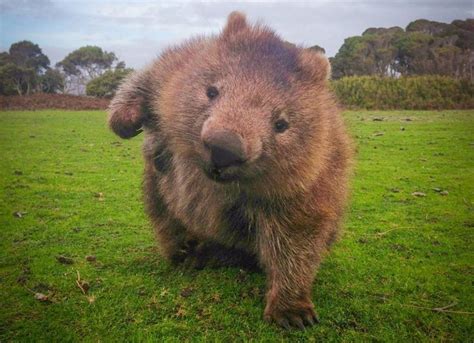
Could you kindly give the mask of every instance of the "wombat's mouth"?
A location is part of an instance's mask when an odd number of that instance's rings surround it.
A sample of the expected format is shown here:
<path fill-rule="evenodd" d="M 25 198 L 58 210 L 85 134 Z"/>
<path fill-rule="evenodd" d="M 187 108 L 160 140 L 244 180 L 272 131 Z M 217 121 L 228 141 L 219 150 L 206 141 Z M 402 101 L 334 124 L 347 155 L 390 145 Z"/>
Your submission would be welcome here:
<path fill-rule="evenodd" d="M 225 183 L 235 181 L 240 179 L 239 172 L 238 174 L 237 168 L 233 167 L 223 168 L 209 167 L 211 168 L 204 168 L 204 171 L 207 177 L 214 181 L 222 183 Z"/>

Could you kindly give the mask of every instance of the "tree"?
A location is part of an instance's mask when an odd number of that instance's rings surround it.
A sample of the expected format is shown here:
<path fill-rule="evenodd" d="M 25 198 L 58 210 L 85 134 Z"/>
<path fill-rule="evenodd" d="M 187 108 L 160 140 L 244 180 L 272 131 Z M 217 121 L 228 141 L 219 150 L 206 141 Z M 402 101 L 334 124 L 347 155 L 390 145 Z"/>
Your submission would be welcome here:
<path fill-rule="evenodd" d="M 28 41 L 21 41 L 11 45 L 8 53 L 6 52 L 0 54 L 0 90 L 2 94 L 12 94 L 13 89 L 18 95 L 29 94 L 37 88 L 39 76 L 49 68 L 50 61 L 48 57 L 44 55 L 38 45 Z"/>
<path fill-rule="evenodd" d="M 24 75 L 23 71 L 19 67 L 12 63 L 8 63 L 0 66 L 0 94 L 5 95 L 12 95 L 16 94 L 21 95 L 23 94 L 22 83 L 22 78 Z"/>
<path fill-rule="evenodd" d="M 407 26 L 405 36 L 400 38 L 396 43 L 399 53 L 400 67 L 403 73 L 408 75 L 429 74 L 435 74 L 458 77 L 473 78 L 472 71 L 474 59 L 474 20 L 469 19 L 464 21 L 458 20 L 454 21 L 450 24 L 441 23 L 425 20 L 418 20 L 411 23 Z"/>
<path fill-rule="evenodd" d="M 85 46 L 74 51 L 67 55 L 63 60 L 55 65 L 62 70 L 66 79 L 66 85 L 67 91 L 73 90 L 79 94 L 84 93 L 86 84 L 91 80 L 101 75 L 106 71 L 111 69 L 117 60 L 116 55 L 112 52 L 103 51 L 100 47 L 94 46 Z M 118 62 L 117 65 L 121 67 L 125 67 L 123 62 Z"/>
<path fill-rule="evenodd" d="M 426 20 L 427 19 L 418 19 L 408 24 L 406 28 L 406 32 L 421 32 L 428 35 L 433 36 L 437 36 L 445 34 L 449 29 L 449 24 Z"/>
<path fill-rule="evenodd" d="M 11 60 L 10 56 L 8 52 L 0 52 L 0 66 L 5 65 L 9 63 L 12 63 L 12 58 Z"/>
<path fill-rule="evenodd" d="M 42 53 L 41 49 L 38 45 L 33 43 L 29 41 L 21 41 L 16 43 L 12 44 L 9 50 L 9 54 L 11 59 L 17 66 L 30 69 L 29 68 L 33 69 L 35 73 L 39 73 L 49 68 L 50 62 L 48 57 Z"/>
<path fill-rule="evenodd" d="M 326 54 L 326 52 L 324 48 L 318 45 L 315 45 L 311 47 L 308 49 L 324 54 Z"/>
<path fill-rule="evenodd" d="M 11 77 L 11 68 L 10 64 L 13 65 L 11 61 L 10 56 L 7 52 L 2 52 L 0 55 L 0 94 L 5 95 L 12 95 L 17 93 L 15 86 Z"/>
<path fill-rule="evenodd" d="M 86 94 L 90 96 L 105 97 L 113 97 L 121 81 L 133 70 L 129 68 L 118 67 L 118 65 L 115 70 L 109 70 L 100 76 L 94 79 L 87 83 L 86 90 Z"/>
<path fill-rule="evenodd" d="M 366 75 L 393 76 L 396 71 L 395 67 L 396 63 L 397 50 L 393 43 L 403 32 L 403 29 L 396 27 L 390 28 L 369 28 L 360 36 L 356 36 L 347 38 L 337 54 L 332 60 L 333 74 L 334 78 L 339 78 L 343 76 Z"/>
<path fill-rule="evenodd" d="M 433 55 L 430 46 L 433 42 L 433 38 L 429 34 L 419 31 L 408 32 L 397 40 L 395 43 L 398 51 L 398 70 L 403 75 L 433 74 L 435 70 L 433 60 Z"/>
<path fill-rule="evenodd" d="M 1 94 L 7 95 L 18 94 L 18 95 L 29 94 L 35 84 L 36 80 L 36 75 L 33 68 L 21 67 L 10 61 L 4 64 L 0 65 L 0 86 Z"/>
<path fill-rule="evenodd" d="M 56 93 L 64 91 L 64 78 L 60 71 L 56 69 L 48 69 L 44 74 L 40 76 L 40 81 L 41 91 L 45 93 Z"/>
<path fill-rule="evenodd" d="M 347 38 L 334 58 L 330 59 L 333 71 L 333 78 L 339 78 L 344 76 L 361 75 L 395 76 L 400 75 L 436 74 L 464 78 L 473 78 L 474 56 L 474 19 L 456 20 L 449 24 L 420 19 L 409 23 L 405 30 L 398 27 L 388 28 L 368 28 L 362 35 Z"/>
<path fill-rule="evenodd" d="M 366 51 L 366 45 L 363 38 L 359 36 L 353 36 L 345 39 L 343 44 L 334 58 L 330 59 L 332 70 L 332 77 L 336 79 L 340 78 L 344 76 L 363 75 L 373 74 L 369 66 L 371 62 L 368 57 L 368 53 Z"/>

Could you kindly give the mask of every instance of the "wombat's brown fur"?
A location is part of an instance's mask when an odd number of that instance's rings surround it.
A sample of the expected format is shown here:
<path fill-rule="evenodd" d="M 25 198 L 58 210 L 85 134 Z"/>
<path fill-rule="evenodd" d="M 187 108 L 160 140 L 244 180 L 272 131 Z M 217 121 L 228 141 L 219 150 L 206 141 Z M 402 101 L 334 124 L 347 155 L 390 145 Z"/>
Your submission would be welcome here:
<path fill-rule="evenodd" d="M 267 27 L 247 24 L 244 15 L 235 12 L 230 15 L 226 26 L 220 35 L 206 38 L 200 37 L 168 50 L 149 67 L 130 76 L 119 89 L 109 108 L 109 124 L 113 131 L 123 138 L 133 137 L 143 130 L 145 134 L 144 150 L 145 164 L 144 192 L 147 210 L 152 220 L 163 255 L 174 262 L 193 261 L 198 268 L 207 265 L 244 265 L 262 268 L 268 277 L 268 286 L 264 318 L 286 327 L 290 325 L 302 328 L 315 322 L 316 316 L 311 299 L 311 288 L 316 270 L 325 251 L 336 236 L 346 197 L 346 188 L 351 149 L 340 114 L 326 83 L 330 68 L 327 59 L 319 53 L 284 42 Z"/>

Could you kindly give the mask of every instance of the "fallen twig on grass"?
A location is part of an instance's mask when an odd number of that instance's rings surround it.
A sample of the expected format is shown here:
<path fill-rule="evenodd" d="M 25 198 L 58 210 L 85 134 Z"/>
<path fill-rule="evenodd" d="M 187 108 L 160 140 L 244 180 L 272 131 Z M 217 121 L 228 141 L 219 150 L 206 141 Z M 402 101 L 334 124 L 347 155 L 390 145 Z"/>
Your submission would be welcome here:
<path fill-rule="evenodd" d="M 447 309 L 450 308 L 455 307 L 453 306 L 457 305 L 458 302 L 454 302 L 450 304 L 443 307 L 434 308 L 435 311 L 442 311 Z"/>
<path fill-rule="evenodd" d="M 458 304 L 455 301 L 454 303 L 441 307 L 437 307 L 433 308 L 415 305 L 409 304 L 400 304 L 403 306 L 416 308 L 428 310 L 436 312 L 444 313 L 463 314 L 470 315 L 474 315 L 474 312 L 462 311 L 449 310 L 449 308 L 451 308 Z"/>
<path fill-rule="evenodd" d="M 90 304 L 94 303 L 96 299 L 95 296 L 92 295 L 90 296 L 87 294 L 90 287 L 89 283 L 86 281 L 81 280 L 80 274 L 78 270 L 76 270 L 77 276 L 76 283 L 77 285 L 85 296 Z"/>
<path fill-rule="evenodd" d="M 78 270 L 76 270 L 77 274 L 76 284 L 81 290 L 84 295 L 86 295 L 89 287 L 89 285 L 88 283 L 81 280 L 80 274 Z"/>
<path fill-rule="evenodd" d="M 44 293 L 37 292 L 25 286 L 24 287 L 25 289 L 34 295 L 34 298 L 39 301 L 47 303 L 52 303 L 51 294 L 49 291 L 47 295 L 43 294 Z"/>
<path fill-rule="evenodd" d="M 373 236 L 381 237 L 387 234 L 392 231 L 400 229 L 398 228 L 394 228 L 383 232 L 374 233 Z"/>

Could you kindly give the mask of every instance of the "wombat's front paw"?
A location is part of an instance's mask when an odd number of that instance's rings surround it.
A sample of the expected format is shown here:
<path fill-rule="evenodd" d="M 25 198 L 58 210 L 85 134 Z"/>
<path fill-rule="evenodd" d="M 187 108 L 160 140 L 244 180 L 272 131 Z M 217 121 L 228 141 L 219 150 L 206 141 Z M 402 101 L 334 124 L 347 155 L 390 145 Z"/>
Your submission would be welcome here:
<path fill-rule="evenodd" d="M 309 327 L 319 322 L 318 316 L 314 309 L 313 303 L 309 302 L 304 304 L 284 309 L 274 308 L 268 305 L 265 311 L 264 318 L 268 323 L 274 322 L 282 327 L 289 330 L 291 326 L 304 330 L 307 327 Z"/>
<path fill-rule="evenodd" d="M 211 253 L 213 251 L 209 248 L 213 246 L 204 242 L 198 242 L 194 240 L 190 240 L 185 242 L 181 248 L 173 255 L 171 259 L 175 264 L 179 264 L 188 269 L 193 269 L 200 270 L 207 266 L 213 264 L 213 257 Z"/>
<path fill-rule="evenodd" d="M 207 258 L 198 254 L 194 253 L 190 254 L 188 254 L 182 264 L 184 268 L 192 270 L 202 270 L 207 264 Z"/>
<path fill-rule="evenodd" d="M 187 241 L 178 249 L 170 256 L 170 260 L 173 264 L 178 265 L 183 265 L 187 268 L 198 269 L 202 269 L 204 264 L 200 255 L 196 250 L 197 242 L 193 240 Z"/>
<path fill-rule="evenodd" d="M 179 249 L 181 250 L 176 251 L 169 255 L 168 259 L 173 265 L 177 265 L 183 263 L 186 259 L 189 253 L 189 252 L 183 249 Z"/>

